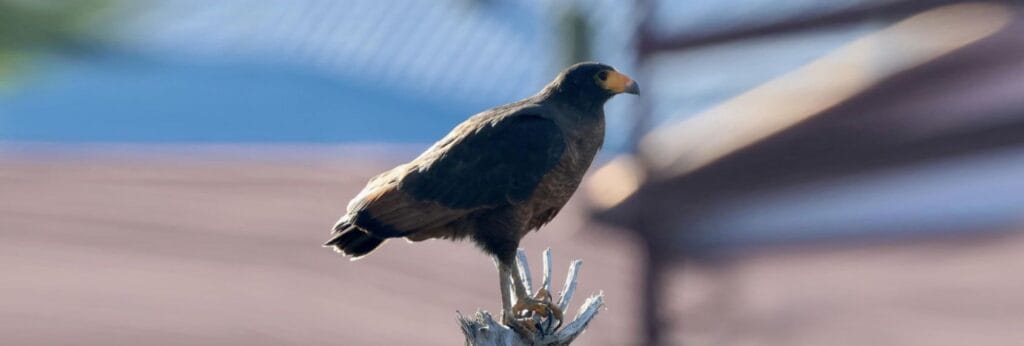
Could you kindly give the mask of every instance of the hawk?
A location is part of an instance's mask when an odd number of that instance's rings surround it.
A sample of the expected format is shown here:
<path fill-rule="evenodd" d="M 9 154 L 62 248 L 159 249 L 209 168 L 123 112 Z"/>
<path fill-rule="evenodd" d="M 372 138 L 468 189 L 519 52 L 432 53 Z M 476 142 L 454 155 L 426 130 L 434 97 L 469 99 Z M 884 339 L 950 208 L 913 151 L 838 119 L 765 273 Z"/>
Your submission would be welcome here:
<path fill-rule="evenodd" d="M 560 318 L 561 312 L 546 298 L 528 297 L 518 270 L 514 270 L 515 256 L 520 240 L 528 233 L 551 221 L 574 193 L 604 140 L 605 125 L 603 105 L 618 93 L 639 94 L 638 85 L 627 76 L 604 64 L 588 62 L 574 65 L 565 70 L 535 95 L 473 115 L 413 160 L 373 177 L 362 191 L 349 202 L 346 212 L 334 226 L 332 236 L 324 245 L 354 260 L 367 255 L 389 238 L 404 238 L 413 242 L 436 238 L 455 240 L 470 239 L 497 261 L 502 299 L 502 317 L 506 324 L 515 323 L 515 316 L 523 310 L 552 312 Z M 519 303 L 511 307 L 510 279 Z"/>

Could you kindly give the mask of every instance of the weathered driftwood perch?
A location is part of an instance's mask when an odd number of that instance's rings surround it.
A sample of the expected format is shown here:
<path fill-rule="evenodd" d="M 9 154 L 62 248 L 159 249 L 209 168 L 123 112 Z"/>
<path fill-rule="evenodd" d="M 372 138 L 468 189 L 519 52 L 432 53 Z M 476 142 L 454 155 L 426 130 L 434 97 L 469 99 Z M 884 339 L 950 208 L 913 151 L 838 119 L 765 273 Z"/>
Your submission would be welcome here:
<path fill-rule="evenodd" d="M 495 320 L 490 313 L 480 310 L 470 319 L 458 313 L 458 321 L 465 336 L 467 345 L 480 346 L 549 345 L 568 345 L 583 332 L 590 322 L 604 305 L 602 291 L 588 298 L 580 308 L 575 318 L 571 322 L 564 324 L 549 317 L 539 316 L 530 316 L 537 330 L 531 335 L 523 335 Z M 576 289 L 579 271 L 582 264 L 582 260 L 574 260 L 571 264 L 563 289 L 558 298 L 557 305 L 563 312 L 567 309 Z M 523 275 L 527 292 L 532 296 L 533 292 L 530 268 L 524 251 L 520 248 L 517 259 L 518 268 Z M 551 249 L 545 249 L 543 256 L 543 280 L 539 288 L 551 292 Z"/>

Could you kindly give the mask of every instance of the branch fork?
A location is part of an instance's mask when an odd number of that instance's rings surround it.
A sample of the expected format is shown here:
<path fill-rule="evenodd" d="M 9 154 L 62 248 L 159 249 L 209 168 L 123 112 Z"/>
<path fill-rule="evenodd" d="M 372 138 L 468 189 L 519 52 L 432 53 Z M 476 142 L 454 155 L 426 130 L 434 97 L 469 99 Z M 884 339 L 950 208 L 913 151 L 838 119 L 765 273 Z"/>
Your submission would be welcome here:
<path fill-rule="evenodd" d="M 496 321 L 489 312 L 480 310 L 470 319 L 459 312 L 457 318 L 468 345 L 479 346 L 557 345 L 568 345 L 581 334 L 604 305 L 603 293 L 599 292 L 585 300 L 572 321 L 562 326 L 561 320 L 552 316 L 541 316 L 537 314 L 521 318 L 530 319 L 535 330 L 528 331 L 526 335 Z M 571 262 L 563 289 L 558 295 L 557 306 L 562 312 L 567 309 L 576 289 L 578 276 L 582 261 L 578 259 Z M 525 252 L 520 248 L 517 253 L 517 266 L 524 279 L 523 283 L 529 296 L 534 296 L 530 267 Z M 543 252 L 543 279 L 537 292 L 551 292 L 551 248 Z"/>

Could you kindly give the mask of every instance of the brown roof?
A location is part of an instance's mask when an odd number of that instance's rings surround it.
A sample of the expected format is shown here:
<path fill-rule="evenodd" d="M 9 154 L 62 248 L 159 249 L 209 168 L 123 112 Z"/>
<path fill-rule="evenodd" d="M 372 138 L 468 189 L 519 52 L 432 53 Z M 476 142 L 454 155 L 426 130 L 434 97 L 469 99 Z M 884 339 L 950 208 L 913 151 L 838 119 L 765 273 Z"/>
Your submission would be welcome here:
<path fill-rule="evenodd" d="M 388 242 L 376 255 L 352 263 L 318 246 L 346 201 L 383 163 L 344 156 L 274 161 L 194 158 L 185 159 L 47 159 L 3 158 L 0 165 L 0 256 L 4 278 L 0 286 L 0 333 L 7 344 L 110 344 L 381 345 L 388 344 L 449 345 L 461 343 L 454 311 L 470 312 L 480 307 L 494 311 L 499 306 L 493 263 L 471 245 L 436 241 L 414 244 Z M 717 271 L 694 270 L 674 279 L 667 308 L 685 311 L 669 328 L 694 344 L 862 345 L 867 344 L 935 345 L 1002 344 L 1021 339 L 1023 281 L 1011 271 L 1024 252 L 1024 238 L 1014 236 L 825 251 L 793 251 L 786 254 L 753 254 Z M 580 209 L 572 204 L 550 226 L 526 238 L 524 245 L 534 257 L 548 245 L 554 248 L 556 277 L 562 277 L 570 258 L 584 258 L 579 296 L 604 289 L 609 306 L 579 341 L 583 345 L 633 345 L 638 309 L 634 292 L 640 255 L 633 243 L 615 233 L 576 232 L 585 227 Z M 717 292 L 730 299 L 704 302 Z"/>

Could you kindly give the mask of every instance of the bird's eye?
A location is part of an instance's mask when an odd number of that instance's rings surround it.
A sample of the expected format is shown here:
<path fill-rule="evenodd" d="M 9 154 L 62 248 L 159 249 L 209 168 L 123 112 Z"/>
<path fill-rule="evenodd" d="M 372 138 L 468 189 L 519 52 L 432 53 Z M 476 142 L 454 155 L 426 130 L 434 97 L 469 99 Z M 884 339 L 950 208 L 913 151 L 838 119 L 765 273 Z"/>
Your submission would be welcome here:
<path fill-rule="evenodd" d="M 608 76 L 608 71 L 600 71 L 596 76 L 597 79 L 601 81 L 606 81 L 606 80 Z"/>

